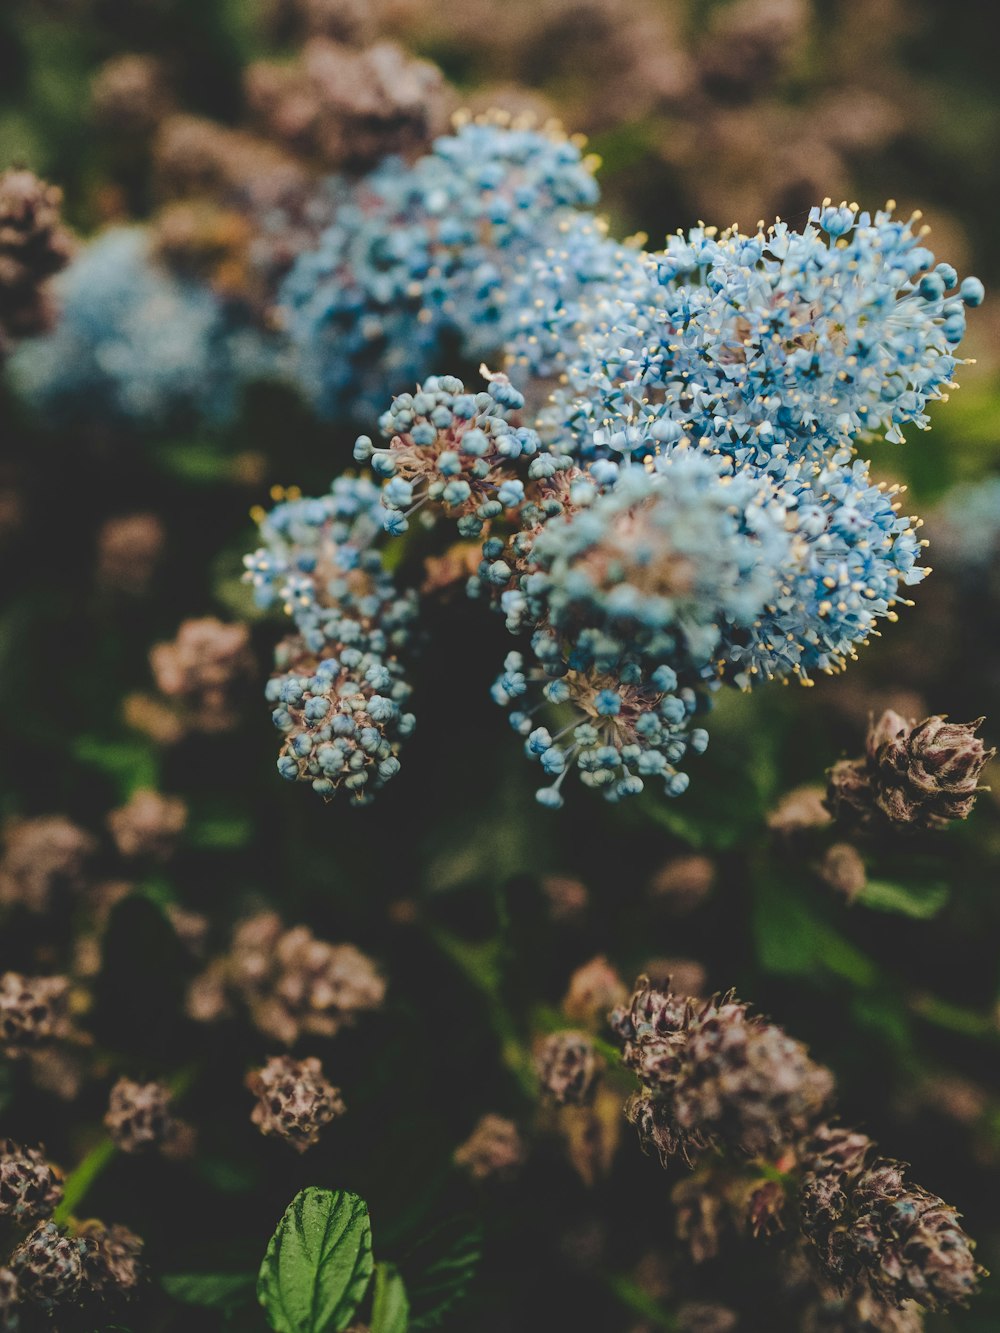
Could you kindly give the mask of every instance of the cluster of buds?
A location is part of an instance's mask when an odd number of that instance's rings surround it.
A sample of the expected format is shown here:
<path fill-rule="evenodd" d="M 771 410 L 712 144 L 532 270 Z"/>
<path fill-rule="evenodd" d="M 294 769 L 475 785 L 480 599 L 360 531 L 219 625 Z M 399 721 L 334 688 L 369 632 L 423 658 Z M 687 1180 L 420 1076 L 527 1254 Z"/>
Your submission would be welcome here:
<path fill-rule="evenodd" d="M 887 1314 L 885 1323 L 863 1322 L 860 1310 L 906 1312 L 913 1303 L 933 1310 L 965 1302 L 975 1291 L 981 1272 L 955 1210 L 927 1191 L 906 1182 L 901 1164 L 875 1156 L 876 1146 L 867 1136 L 826 1122 L 833 1090 L 832 1073 L 809 1058 L 804 1047 L 727 996 L 704 1004 L 655 990 L 641 977 L 630 1005 L 615 1012 L 611 1024 L 622 1046 L 623 1063 L 637 1075 L 642 1086 L 626 1109 L 644 1144 L 657 1150 L 664 1165 L 677 1154 L 697 1163 L 697 1173 L 674 1190 L 679 1229 L 696 1261 L 715 1256 L 723 1224 L 758 1235 L 789 1224 L 793 1197 L 797 1202 L 798 1230 L 821 1287 L 834 1290 L 841 1323 L 816 1323 L 816 1328 L 908 1329 L 916 1325 Z"/>
<path fill-rule="evenodd" d="M 322 1128 L 347 1110 L 338 1090 L 324 1076 L 321 1062 L 315 1057 L 298 1060 L 286 1055 L 270 1058 L 264 1067 L 250 1072 L 246 1085 L 257 1099 L 251 1118 L 262 1134 L 283 1139 L 301 1154 L 317 1143 Z"/>
<path fill-rule="evenodd" d="M 625 1065 L 638 1075 L 643 1090 L 632 1098 L 627 1112 L 647 1147 L 655 1148 L 664 1164 L 678 1152 L 689 1161 L 707 1148 L 726 1148 L 751 1156 L 772 1152 L 808 1131 L 828 1103 L 834 1087 L 831 1073 L 811 1060 L 804 1046 L 775 1026 L 749 1013 L 747 1006 L 728 996 L 701 1002 L 654 989 L 641 977 L 629 1006 L 616 1010 L 611 1025 L 622 1046 Z"/>
<path fill-rule="evenodd" d="M 0 906 L 21 906 L 36 914 L 48 911 L 62 899 L 80 890 L 84 886 L 86 864 L 96 848 L 94 837 L 63 816 L 53 815 L 11 821 L 4 831 L 4 850 L 0 865 Z"/>
<path fill-rule="evenodd" d="M 209 1022 L 232 1012 L 235 1004 L 246 1009 L 259 1032 L 290 1047 L 303 1035 L 328 1038 L 355 1021 L 359 1014 L 381 1007 L 387 986 L 370 958 L 350 944 L 335 945 L 316 938 L 305 925 L 286 929 L 277 913 L 264 912 L 246 920 L 235 929 L 230 952 L 217 960 L 193 983 L 188 998 L 188 1010 L 193 1018 Z"/>
<path fill-rule="evenodd" d="M 864 757 L 839 761 L 829 772 L 826 802 L 836 820 L 865 829 L 892 828 L 938 829 L 952 821 L 968 818 L 974 806 L 983 769 L 996 753 L 976 734 L 984 719 L 980 718 L 970 723 L 951 723 L 943 716 L 931 716 L 916 724 L 889 710 L 869 726 Z"/>
<path fill-rule="evenodd" d="M 492 1113 L 482 1116 L 467 1140 L 455 1150 L 454 1163 L 476 1181 L 511 1177 L 523 1164 L 527 1155 L 525 1146 L 516 1124 L 507 1118 Z"/>
<path fill-rule="evenodd" d="M 108 826 L 120 854 L 125 858 L 142 857 L 160 861 L 168 860 L 187 823 L 188 813 L 186 804 L 181 798 L 166 796 L 149 788 L 135 791 L 126 804 L 110 812 L 107 819 Z"/>
<path fill-rule="evenodd" d="M 873 1157 L 876 1145 L 865 1135 L 835 1126 L 821 1126 L 803 1156 L 800 1195 L 801 1226 L 825 1271 L 840 1287 L 862 1284 L 891 1306 L 913 1301 L 932 1310 L 966 1301 L 975 1291 L 981 1271 L 974 1260 L 972 1243 L 959 1224 L 957 1212 L 941 1199 L 906 1181 L 901 1163 Z"/>
<path fill-rule="evenodd" d="M 174 640 L 156 645 L 149 656 L 157 686 L 175 717 L 175 736 L 190 732 L 216 733 L 230 730 L 238 720 L 237 704 L 254 668 L 247 627 L 241 624 L 226 624 L 213 617 L 184 621 Z"/>
<path fill-rule="evenodd" d="M 50 1314 L 58 1308 L 83 1302 L 90 1298 L 129 1297 L 139 1285 L 142 1274 L 140 1258 L 144 1242 L 120 1223 L 111 1226 L 92 1220 L 80 1225 L 73 1234 L 66 1234 L 52 1221 L 42 1222 L 19 1244 L 10 1257 L 9 1267 L 15 1281 L 17 1302 L 26 1302 Z"/>
<path fill-rule="evenodd" d="M 8 1058 L 18 1058 L 44 1045 L 68 1036 L 71 1030 L 69 1010 L 69 979 L 63 976 L 29 977 L 13 971 L 0 975 L 0 1050 Z"/>
<path fill-rule="evenodd" d="M 557 1105 L 585 1105 L 592 1100 L 603 1065 L 603 1060 L 598 1054 L 589 1036 L 583 1032 L 563 1030 L 551 1034 L 541 1043 L 536 1058 L 536 1072 L 543 1091 Z"/>
<path fill-rule="evenodd" d="M 48 1313 L 67 1304 L 77 1304 L 91 1297 L 100 1299 L 131 1294 L 140 1282 L 142 1241 L 122 1225 L 107 1226 L 95 1220 L 82 1223 L 68 1235 L 51 1219 L 64 1194 L 59 1176 L 40 1150 L 0 1139 L 0 1223 L 22 1234 L 5 1266 L 0 1265 L 0 1330 L 11 1333 L 22 1327 L 21 1320 L 27 1305 Z"/>
<path fill-rule="evenodd" d="M 69 235 L 62 226 L 60 213 L 62 194 L 57 188 L 46 184 L 29 171 L 16 169 L 0 173 L 0 362 L 12 340 L 39 333 L 49 326 L 50 314 L 44 286 L 47 279 L 64 267 L 70 258 L 72 247 Z"/>
<path fill-rule="evenodd" d="M 104 1123 L 115 1146 L 130 1155 L 154 1148 L 169 1156 L 184 1155 L 191 1145 L 192 1132 L 189 1126 L 174 1115 L 171 1091 L 167 1085 L 156 1081 L 143 1083 L 122 1076 L 113 1086 Z"/>
<path fill-rule="evenodd" d="M 49 1217 L 62 1198 L 62 1186 L 59 1176 L 39 1149 L 21 1146 L 10 1140 L 0 1140 L 0 1218 L 9 1219 L 18 1226 Z"/>

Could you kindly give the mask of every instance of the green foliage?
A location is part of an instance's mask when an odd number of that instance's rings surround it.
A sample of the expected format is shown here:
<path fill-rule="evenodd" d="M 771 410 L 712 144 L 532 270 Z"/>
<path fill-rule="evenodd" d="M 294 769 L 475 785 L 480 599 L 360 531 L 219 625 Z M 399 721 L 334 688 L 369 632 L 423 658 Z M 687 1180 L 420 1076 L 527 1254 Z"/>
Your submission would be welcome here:
<path fill-rule="evenodd" d="M 409 1326 L 412 1333 L 439 1328 L 468 1292 L 482 1258 L 483 1233 L 472 1218 L 458 1217 L 443 1224 L 423 1237 L 409 1254 L 404 1269 L 414 1275 L 409 1279 L 410 1303 L 413 1312 Z"/>
<path fill-rule="evenodd" d="M 897 882 L 876 879 L 868 881 L 856 900 L 859 904 L 877 911 L 901 915 L 920 920 L 927 920 L 937 915 L 946 905 L 950 896 L 947 886 L 937 882 L 905 885 Z"/>
<path fill-rule="evenodd" d="M 162 1286 L 171 1297 L 180 1303 L 228 1312 L 246 1306 L 252 1299 L 255 1288 L 255 1280 L 252 1274 L 237 1274 L 211 1273 L 207 1274 L 176 1274 L 163 1277 Z"/>
<path fill-rule="evenodd" d="M 274 1333 L 338 1333 L 347 1327 L 367 1289 L 374 1269 L 371 1231 L 366 1203 L 353 1193 L 311 1187 L 299 1192 L 286 1210 L 268 1246 L 258 1276 L 257 1295 Z"/>
<path fill-rule="evenodd" d="M 370 1333 L 407 1333 L 409 1326 L 409 1305 L 405 1285 L 399 1272 L 393 1265 L 379 1262 L 376 1266 Z"/>

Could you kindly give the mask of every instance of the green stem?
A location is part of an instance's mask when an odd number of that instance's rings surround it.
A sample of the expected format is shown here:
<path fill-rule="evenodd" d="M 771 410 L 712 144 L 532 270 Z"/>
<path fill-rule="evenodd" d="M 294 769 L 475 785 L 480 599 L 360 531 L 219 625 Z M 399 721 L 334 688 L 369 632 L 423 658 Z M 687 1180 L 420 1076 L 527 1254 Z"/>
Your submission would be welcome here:
<path fill-rule="evenodd" d="M 533 1099 L 537 1096 L 538 1086 L 531 1054 L 521 1038 L 516 1025 L 504 1002 L 495 946 L 471 944 L 440 928 L 431 927 L 428 932 L 435 945 L 446 955 L 484 998 L 491 1026 L 499 1042 L 504 1064 L 517 1079 L 526 1095 Z"/>
<path fill-rule="evenodd" d="M 607 1275 L 605 1280 L 609 1288 L 621 1303 L 659 1328 L 676 1332 L 678 1325 L 675 1317 L 642 1289 L 632 1278 L 620 1275 Z"/>
<path fill-rule="evenodd" d="M 58 1224 L 66 1222 L 74 1213 L 89 1191 L 92 1185 L 103 1172 L 117 1154 L 117 1149 L 111 1138 L 102 1138 L 88 1153 L 65 1181 L 62 1201 L 53 1213 L 53 1220 Z"/>

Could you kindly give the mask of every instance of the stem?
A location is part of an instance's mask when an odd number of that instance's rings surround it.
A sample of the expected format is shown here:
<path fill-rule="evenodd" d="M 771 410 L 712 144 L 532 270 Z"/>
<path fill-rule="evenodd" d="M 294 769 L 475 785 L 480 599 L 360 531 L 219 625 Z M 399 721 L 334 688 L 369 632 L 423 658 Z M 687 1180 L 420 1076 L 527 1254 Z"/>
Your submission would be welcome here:
<path fill-rule="evenodd" d="M 117 1149 L 111 1138 L 107 1137 L 100 1140 L 88 1153 L 65 1181 L 62 1201 L 53 1213 L 53 1220 L 58 1224 L 66 1222 L 86 1196 L 95 1180 L 99 1177 L 117 1154 Z"/>
<path fill-rule="evenodd" d="M 533 1060 L 502 997 L 496 947 L 492 945 L 472 945 L 441 928 L 431 927 L 428 933 L 435 944 L 453 963 L 484 998 L 491 1026 L 500 1044 L 502 1060 L 517 1079 L 526 1095 L 534 1100 L 538 1090 Z"/>
<path fill-rule="evenodd" d="M 675 1317 L 644 1291 L 630 1277 L 619 1275 L 607 1275 L 605 1280 L 608 1287 L 622 1304 L 653 1323 L 657 1327 L 676 1333 L 677 1325 Z"/>

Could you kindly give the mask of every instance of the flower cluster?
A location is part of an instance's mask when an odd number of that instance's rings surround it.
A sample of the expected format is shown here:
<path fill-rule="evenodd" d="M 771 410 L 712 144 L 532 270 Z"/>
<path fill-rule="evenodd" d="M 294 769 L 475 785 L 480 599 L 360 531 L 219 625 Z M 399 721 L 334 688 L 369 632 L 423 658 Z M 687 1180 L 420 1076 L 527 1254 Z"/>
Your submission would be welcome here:
<path fill-rule="evenodd" d="M 91 1220 L 75 1226 L 68 1235 L 51 1218 L 63 1195 L 61 1178 L 39 1149 L 24 1147 L 9 1140 L 0 1140 L 0 1223 L 20 1237 L 5 1265 L 0 1264 L 0 1329 L 16 1331 L 32 1306 L 50 1316 L 58 1307 L 81 1304 L 94 1297 L 101 1300 L 131 1296 L 140 1281 L 142 1241 L 124 1226 Z"/>
<path fill-rule="evenodd" d="M 60 212 L 62 197 L 60 190 L 41 181 L 29 171 L 16 169 L 0 173 L 0 363 L 14 339 L 37 334 L 49 326 L 53 317 L 45 286 L 47 279 L 67 265 L 72 249 L 69 234 L 62 228 Z"/>
<path fill-rule="evenodd" d="M 622 1045 L 625 1064 L 637 1074 L 644 1090 L 633 1098 L 628 1113 L 645 1145 L 656 1149 L 664 1163 L 678 1153 L 689 1159 L 709 1149 L 727 1147 L 751 1156 L 772 1151 L 806 1132 L 826 1108 L 833 1091 L 832 1074 L 811 1060 L 804 1047 L 775 1026 L 749 1014 L 747 1006 L 730 997 L 702 1003 L 657 990 L 642 977 L 629 1005 L 614 1012 L 611 1026 Z"/>
<path fill-rule="evenodd" d="M 285 1054 L 270 1059 L 263 1068 L 252 1071 L 247 1077 L 247 1086 L 257 1100 L 251 1118 L 263 1135 L 281 1138 L 300 1153 L 315 1145 L 324 1126 L 345 1112 L 345 1106 L 339 1091 L 324 1076 L 321 1063 L 315 1056 L 299 1061 Z"/>
<path fill-rule="evenodd" d="M 971 723 L 951 723 L 941 716 L 933 716 L 916 723 L 888 709 L 877 722 L 871 723 L 866 740 L 866 754 L 861 758 L 840 760 L 828 773 L 827 804 L 838 821 L 864 829 L 883 828 L 940 828 L 970 815 L 981 787 L 980 778 L 985 765 L 995 756 L 995 749 L 987 749 L 976 733 L 984 720 L 980 718 Z"/>
<path fill-rule="evenodd" d="M 404 707 L 410 692 L 397 651 L 406 647 L 416 608 L 415 595 L 400 592 L 370 542 L 378 532 L 378 489 L 368 480 L 338 477 L 327 496 L 314 500 L 290 499 L 261 519 L 261 534 L 267 544 L 245 559 L 247 580 L 254 586 L 257 602 L 266 608 L 279 599 L 298 630 L 280 643 L 266 694 L 273 707 L 272 720 L 284 738 L 277 770 L 290 781 L 309 781 L 315 791 L 327 798 L 343 787 L 361 803 L 399 771 L 399 744 L 411 733 L 416 719 Z"/>
<path fill-rule="evenodd" d="M 247 1010 L 255 1027 L 266 1036 L 291 1047 L 302 1035 L 333 1037 L 341 1028 L 353 1024 L 359 1014 L 379 1008 L 385 996 L 385 982 L 370 959 L 351 944 L 334 945 L 319 939 L 305 926 L 286 929 L 276 913 L 266 912 L 248 919 L 235 928 L 230 953 L 215 960 L 191 986 L 188 998 L 189 1014 L 200 1021 L 214 1021 L 232 1012 L 236 1003 Z"/>
<path fill-rule="evenodd" d="M 788 1226 L 793 1198 L 798 1228 L 818 1280 L 850 1303 L 905 1310 L 911 1302 L 932 1310 L 964 1302 L 974 1293 L 981 1273 L 955 1210 L 927 1191 L 906 1182 L 901 1164 L 875 1156 L 876 1146 L 868 1136 L 826 1121 L 835 1085 L 830 1071 L 812 1061 L 802 1045 L 728 996 L 705 1003 L 658 990 L 641 977 L 630 1003 L 614 1011 L 610 1020 L 626 1067 L 636 1074 L 642 1087 L 626 1107 L 645 1147 L 656 1149 L 664 1166 L 677 1155 L 698 1166 L 697 1174 L 674 1191 L 679 1227 L 697 1259 L 715 1255 L 722 1211 L 754 1234 Z M 762 1160 L 774 1169 L 756 1170 Z"/>

